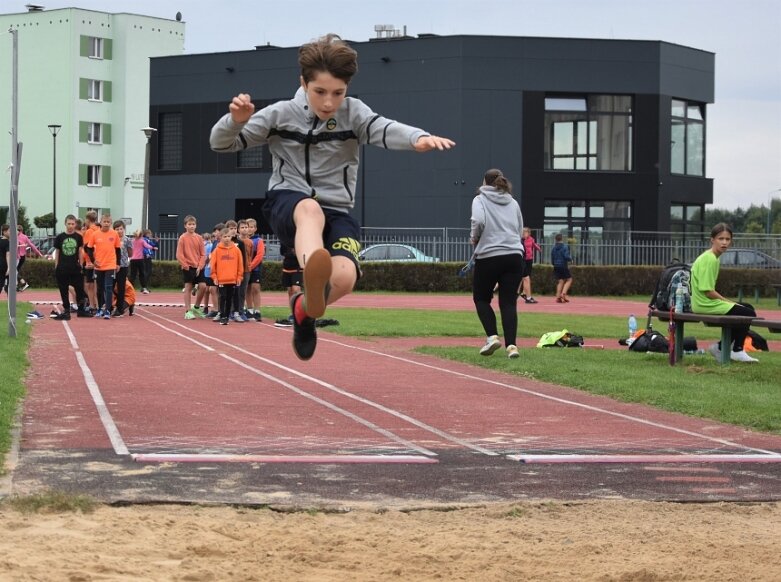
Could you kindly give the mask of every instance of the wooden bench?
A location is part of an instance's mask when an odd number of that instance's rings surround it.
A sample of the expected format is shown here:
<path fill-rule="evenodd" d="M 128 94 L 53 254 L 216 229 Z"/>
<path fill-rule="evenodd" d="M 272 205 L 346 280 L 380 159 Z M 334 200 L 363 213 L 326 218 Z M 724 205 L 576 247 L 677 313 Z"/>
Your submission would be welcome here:
<path fill-rule="evenodd" d="M 763 327 L 768 328 L 769 333 L 781 333 L 781 321 L 773 320 L 767 320 L 763 318 L 756 318 L 752 321 L 751 326 L 758 327 Z"/>
<path fill-rule="evenodd" d="M 722 347 L 720 364 L 725 365 L 730 363 L 730 353 L 732 341 L 732 331 L 734 327 L 749 326 L 758 319 L 750 316 L 708 315 L 686 312 L 688 313 L 673 313 L 673 320 L 676 324 L 675 333 L 675 346 L 674 363 L 681 361 L 683 356 L 684 323 L 702 323 L 709 327 L 721 327 L 721 343 Z M 649 315 L 658 318 L 661 322 L 670 323 L 670 312 L 664 311 L 652 310 Z"/>

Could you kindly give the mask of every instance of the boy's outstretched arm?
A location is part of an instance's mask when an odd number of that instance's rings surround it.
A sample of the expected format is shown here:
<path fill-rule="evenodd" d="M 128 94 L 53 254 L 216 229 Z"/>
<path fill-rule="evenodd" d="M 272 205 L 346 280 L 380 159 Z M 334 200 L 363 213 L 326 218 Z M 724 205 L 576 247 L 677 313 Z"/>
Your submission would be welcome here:
<path fill-rule="evenodd" d="M 456 145 L 455 142 L 447 138 L 430 135 L 424 135 L 418 139 L 414 146 L 415 151 L 420 152 L 424 152 L 436 149 L 441 150 L 450 149 Z"/>

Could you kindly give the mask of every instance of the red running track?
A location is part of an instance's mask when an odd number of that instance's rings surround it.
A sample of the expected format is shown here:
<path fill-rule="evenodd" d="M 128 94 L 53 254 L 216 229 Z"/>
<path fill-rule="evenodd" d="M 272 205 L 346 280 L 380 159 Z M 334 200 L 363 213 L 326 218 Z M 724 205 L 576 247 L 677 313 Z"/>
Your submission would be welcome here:
<path fill-rule="evenodd" d="M 187 460 L 316 460 L 324 458 L 350 461 L 406 459 L 429 463 L 448 450 L 509 459 L 538 454 L 651 455 L 658 453 L 756 455 L 776 461 L 781 452 L 781 437 L 750 432 L 736 427 L 659 411 L 645 406 L 622 403 L 570 389 L 480 369 L 321 332 L 318 350 L 311 362 L 297 361 L 290 346 L 291 330 L 264 323 L 217 325 L 208 320 L 183 321 L 179 308 L 139 308 L 137 316 L 110 321 L 75 318 L 69 322 L 35 321 L 29 392 L 25 406 L 22 450 L 105 449 L 142 459 L 177 460 L 163 455 L 187 455 Z"/>

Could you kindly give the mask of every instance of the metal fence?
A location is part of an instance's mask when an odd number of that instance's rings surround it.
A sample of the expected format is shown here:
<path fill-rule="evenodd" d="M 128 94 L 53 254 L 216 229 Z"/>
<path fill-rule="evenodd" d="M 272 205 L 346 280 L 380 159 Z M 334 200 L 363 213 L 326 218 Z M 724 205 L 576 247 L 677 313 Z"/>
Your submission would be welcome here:
<path fill-rule="evenodd" d="M 575 263 L 581 265 L 665 265 L 675 258 L 690 263 L 710 245 L 708 233 L 682 241 L 680 234 L 660 232 L 603 232 L 598 236 L 586 233 L 565 238 Z M 466 263 L 472 254 L 472 247 L 469 241 L 469 230 L 465 228 L 370 228 L 362 228 L 362 246 L 365 248 L 374 244 L 393 243 L 410 245 L 420 250 L 423 254 L 437 258 L 444 262 Z M 752 249 L 781 260 L 781 235 L 743 234 L 735 234 L 733 248 Z M 164 260 L 174 260 L 178 235 L 174 233 L 163 233 L 158 236 L 161 246 L 156 258 Z M 535 255 L 535 262 L 550 263 L 550 252 L 555 238 L 536 233 L 535 238 L 543 250 Z M 263 236 L 267 244 L 279 244 L 276 235 Z"/>

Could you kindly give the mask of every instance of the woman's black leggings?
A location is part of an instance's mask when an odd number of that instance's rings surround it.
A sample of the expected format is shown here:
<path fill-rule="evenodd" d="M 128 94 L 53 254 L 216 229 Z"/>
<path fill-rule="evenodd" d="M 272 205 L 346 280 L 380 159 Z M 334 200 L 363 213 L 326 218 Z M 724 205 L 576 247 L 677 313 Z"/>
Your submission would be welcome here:
<path fill-rule="evenodd" d="M 741 327 L 733 327 L 732 332 L 733 337 L 732 350 L 734 352 L 742 351 L 744 348 L 744 342 L 749 330 L 749 326 L 743 326 Z M 756 312 L 752 305 L 744 303 L 736 303 L 727 313 L 726 315 L 746 316 L 756 317 Z M 721 350 L 721 343 L 722 342 L 718 342 Z"/>
<path fill-rule="evenodd" d="M 473 299 L 479 319 L 487 336 L 498 335 L 496 315 L 491 305 L 494 287 L 498 286 L 499 309 L 501 317 L 505 346 L 516 345 L 518 319 L 517 314 L 517 307 L 518 291 L 522 276 L 524 263 L 522 254 L 508 254 L 476 260 L 473 275 Z"/>

